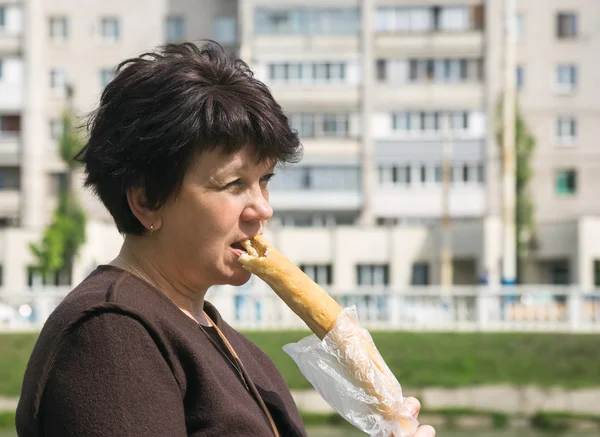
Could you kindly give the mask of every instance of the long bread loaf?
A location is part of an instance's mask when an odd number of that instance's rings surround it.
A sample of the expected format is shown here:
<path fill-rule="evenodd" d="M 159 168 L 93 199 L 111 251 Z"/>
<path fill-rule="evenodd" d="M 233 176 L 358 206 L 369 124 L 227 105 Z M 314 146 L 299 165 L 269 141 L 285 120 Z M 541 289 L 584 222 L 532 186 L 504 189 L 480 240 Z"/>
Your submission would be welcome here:
<path fill-rule="evenodd" d="M 238 260 L 246 270 L 256 275 L 268 284 L 293 312 L 297 314 L 320 340 L 332 329 L 342 309 L 335 300 L 293 263 L 267 242 L 263 236 L 259 235 L 242 243 L 247 253 L 241 255 Z M 380 393 L 373 383 L 372 371 L 369 365 L 363 362 L 351 363 L 346 363 L 351 374 L 356 376 L 356 381 L 364 390 L 367 395 L 372 396 L 377 400 L 375 407 L 378 413 L 386 420 L 397 420 L 408 429 L 412 425 L 405 415 L 398 411 L 394 399 L 390 399 Z M 381 356 L 375 348 L 371 340 L 364 338 L 357 329 L 359 335 L 372 363 L 377 367 L 381 375 L 390 374 Z M 389 380 L 389 392 L 397 394 L 397 382 Z"/>

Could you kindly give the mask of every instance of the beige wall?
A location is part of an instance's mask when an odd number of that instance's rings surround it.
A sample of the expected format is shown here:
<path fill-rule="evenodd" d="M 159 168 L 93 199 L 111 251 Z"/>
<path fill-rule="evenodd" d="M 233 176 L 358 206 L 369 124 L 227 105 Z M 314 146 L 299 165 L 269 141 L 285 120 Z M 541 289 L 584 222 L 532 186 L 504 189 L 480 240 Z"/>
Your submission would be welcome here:
<path fill-rule="evenodd" d="M 600 199 L 597 194 L 597 187 L 600 182 L 600 150 L 597 146 L 597 140 L 600 136 L 600 89 L 598 85 L 600 77 L 600 64 L 595 60 L 600 48 L 600 29 L 596 18 L 600 15 L 600 2 L 593 0 L 555 0 L 535 1 L 517 0 L 518 10 L 524 17 L 524 39 L 518 43 L 517 61 L 525 67 L 525 82 L 519 97 L 525 116 L 537 140 L 537 149 L 533 166 L 535 174 L 532 184 L 537 216 L 540 222 L 573 219 L 583 215 L 600 214 Z M 555 139 L 555 122 L 558 115 L 573 116 L 578 120 L 578 139 L 572 146 L 559 146 Z M 577 77 L 578 82 L 576 90 L 570 94 L 560 94 L 555 87 L 557 63 L 572 63 L 578 66 Z M 563 167 L 577 169 L 577 194 L 571 197 L 557 196 L 554 190 L 556 171 Z M 558 11 L 573 11 L 577 13 L 578 36 L 573 40 L 557 40 L 556 35 L 556 15 Z"/>

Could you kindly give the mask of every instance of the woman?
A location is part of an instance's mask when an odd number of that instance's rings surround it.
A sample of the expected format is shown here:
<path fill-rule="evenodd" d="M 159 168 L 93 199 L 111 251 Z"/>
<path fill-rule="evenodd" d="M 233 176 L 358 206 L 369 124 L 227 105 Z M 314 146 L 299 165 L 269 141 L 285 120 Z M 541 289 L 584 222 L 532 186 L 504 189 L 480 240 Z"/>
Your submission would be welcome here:
<path fill-rule="evenodd" d="M 164 46 L 161 50 L 122 62 L 115 79 L 104 89 L 99 107 L 89 122 L 90 138 L 77 158 L 84 166 L 87 182 L 110 212 L 125 240 L 119 255 L 108 265 L 100 266 L 70 293 L 49 318 L 40 335 L 27 368 L 17 414 L 17 430 L 20 437 L 41 436 L 305 436 L 305 430 L 287 385 L 267 355 L 226 323 L 204 297 L 209 287 L 219 284 L 243 285 L 251 277 L 238 262 L 238 243 L 262 232 L 265 221 L 271 217 L 267 186 L 277 164 L 297 161 L 302 151 L 298 138 L 265 85 L 254 78 L 244 62 L 226 55 L 218 45 L 210 43 L 200 48 L 188 43 Z M 423 436 L 433 435 L 430 427 L 418 431 Z M 417 415 L 420 404 L 410 399 Z"/>

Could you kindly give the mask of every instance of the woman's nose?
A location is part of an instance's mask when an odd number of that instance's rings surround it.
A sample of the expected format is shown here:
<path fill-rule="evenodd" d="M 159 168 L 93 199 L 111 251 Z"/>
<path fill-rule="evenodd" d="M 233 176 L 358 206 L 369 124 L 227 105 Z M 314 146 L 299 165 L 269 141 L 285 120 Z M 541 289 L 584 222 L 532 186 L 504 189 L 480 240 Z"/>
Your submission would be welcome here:
<path fill-rule="evenodd" d="M 254 220 L 265 221 L 271 218 L 273 214 L 273 210 L 268 200 L 268 195 L 261 190 L 260 191 L 253 193 L 248 205 L 244 210 L 242 218 L 246 221 L 250 221 Z"/>

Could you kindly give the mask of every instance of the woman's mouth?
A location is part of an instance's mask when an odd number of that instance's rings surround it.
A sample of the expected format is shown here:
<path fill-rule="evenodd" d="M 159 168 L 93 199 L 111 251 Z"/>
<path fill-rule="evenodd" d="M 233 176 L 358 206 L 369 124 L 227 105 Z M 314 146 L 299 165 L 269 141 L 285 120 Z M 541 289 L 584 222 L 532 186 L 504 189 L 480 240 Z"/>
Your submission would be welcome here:
<path fill-rule="evenodd" d="M 239 256 L 244 253 L 246 253 L 246 251 L 239 241 L 235 243 L 231 244 L 230 247 L 232 247 L 238 256 Z"/>

